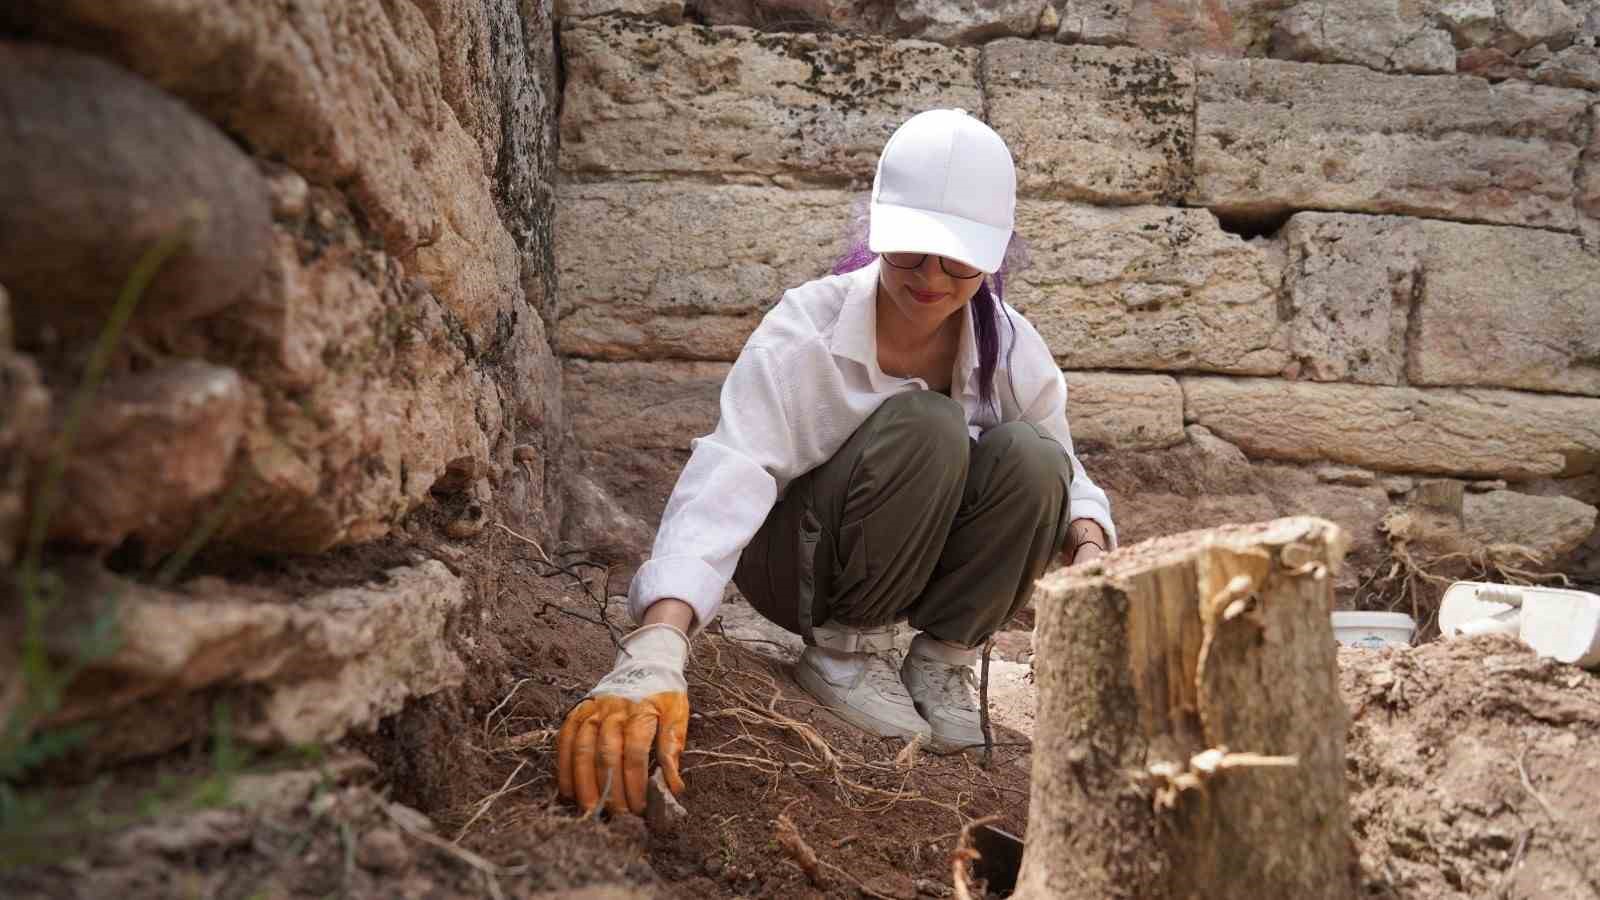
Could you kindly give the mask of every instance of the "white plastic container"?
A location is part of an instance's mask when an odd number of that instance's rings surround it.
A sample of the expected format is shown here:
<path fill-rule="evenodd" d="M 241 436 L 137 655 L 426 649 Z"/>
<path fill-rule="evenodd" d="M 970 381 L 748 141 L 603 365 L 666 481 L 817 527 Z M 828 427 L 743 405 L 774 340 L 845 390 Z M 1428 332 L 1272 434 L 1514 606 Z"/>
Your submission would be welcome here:
<path fill-rule="evenodd" d="M 1390 647 L 1409 647 L 1416 629 L 1416 624 L 1412 617 L 1403 613 L 1354 611 L 1337 611 L 1332 613 L 1332 622 L 1336 639 L 1346 646 L 1371 648 Z"/>
<path fill-rule="evenodd" d="M 1473 582 L 1456 582 L 1445 592 L 1440 609 L 1440 628 L 1445 637 L 1495 632 L 1514 634 L 1541 656 L 1586 668 L 1600 668 L 1600 596 L 1589 592 L 1540 586 L 1513 586 Z"/>

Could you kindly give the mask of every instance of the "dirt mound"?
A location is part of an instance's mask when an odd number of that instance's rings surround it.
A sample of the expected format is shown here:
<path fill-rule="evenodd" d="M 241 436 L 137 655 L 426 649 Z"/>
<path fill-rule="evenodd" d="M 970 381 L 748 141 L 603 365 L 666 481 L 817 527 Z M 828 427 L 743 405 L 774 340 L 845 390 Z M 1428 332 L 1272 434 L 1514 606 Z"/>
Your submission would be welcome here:
<path fill-rule="evenodd" d="M 1511 637 L 1491 636 L 1429 644 L 1408 650 L 1340 649 L 1341 688 L 1351 716 L 1347 753 L 1353 824 L 1369 895 L 1428 900 L 1475 897 L 1515 898 L 1600 897 L 1600 755 L 1593 752 L 1600 734 L 1600 675 L 1541 659 Z"/>

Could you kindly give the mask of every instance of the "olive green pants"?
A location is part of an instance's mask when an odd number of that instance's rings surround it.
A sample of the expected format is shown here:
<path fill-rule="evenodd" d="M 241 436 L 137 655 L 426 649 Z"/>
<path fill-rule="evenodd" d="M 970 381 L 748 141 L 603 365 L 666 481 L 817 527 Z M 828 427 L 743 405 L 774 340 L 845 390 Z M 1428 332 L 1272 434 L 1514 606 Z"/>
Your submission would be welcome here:
<path fill-rule="evenodd" d="M 961 646 L 976 646 L 1001 627 L 1027 600 L 1033 585 L 1066 536 L 1071 465 L 1063 446 L 1031 424 L 1013 421 L 971 440 L 961 405 L 940 393 L 920 391 L 897 395 L 882 404 L 826 463 L 794 480 L 742 554 L 734 578 L 741 592 L 763 616 L 814 644 L 813 627 L 829 624 L 869 627 L 907 619 L 913 628 Z"/>

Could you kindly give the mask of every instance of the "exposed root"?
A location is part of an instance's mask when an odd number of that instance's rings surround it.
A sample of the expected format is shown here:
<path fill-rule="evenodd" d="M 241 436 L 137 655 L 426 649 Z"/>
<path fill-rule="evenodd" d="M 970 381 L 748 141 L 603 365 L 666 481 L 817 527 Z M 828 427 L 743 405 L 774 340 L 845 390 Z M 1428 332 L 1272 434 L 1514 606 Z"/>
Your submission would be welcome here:
<path fill-rule="evenodd" d="M 791 775 L 821 777 L 834 784 L 840 803 L 854 812 L 881 813 L 902 802 L 924 803 L 950 811 L 963 825 L 969 818 L 958 806 L 938 801 L 904 789 L 911 772 L 900 764 L 911 754 L 926 752 L 921 748 L 904 748 L 893 760 L 869 761 L 859 755 L 834 748 L 813 725 L 786 715 L 777 706 L 784 697 L 776 679 L 767 672 L 768 660 L 733 642 L 713 638 L 705 641 L 689 670 L 694 692 L 719 704 L 696 714 L 704 719 L 731 721 L 741 731 L 720 748 L 689 750 L 683 755 L 705 759 L 691 769 L 732 766 L 758 770 L 772 779 L 775 787 L 780 776 Z M 723 665 L 722 656 L 725 651 L 743 654 L 752 665 L 741 669 Z M 756 729 L 776 731 L 798 739 L 798 743 L 762 736 Z M 866 783 L 872 779 L 893 779 L 893 789 Z M 733 744 L 743 744 L 749 752 L 733 752 Z"/>
<path fill-rule="evenodd" d="M 821 889 L 827 886 L 826 880 L 822 875 L 820 862 L 815 852 L 805 841 L 792 821 L 786 813 L 780 813 L 776 821 L 775 835 L 778 843 L 803 871 L 813 886 Z"/>
<path fill-rule="evenodd" d="M 513 787 L 512 782 L 527 764 L 527 760 L 522 760 L 506 779 L 498 790 L 479 801 L 476 811 L 458 831 L 453 841 L 459 843 L 472 826 L 486 813 L 496 800 L 508 794 L 523 789 L 538 779 L 531 779 L 527 782 Z"/>
<path fill-rule="evenodd" d="M 824 890 L 828 884 L 821 871 L 825 869 L 854 885 L 861 894 L 883 900 L 895 900 L 891 896 L 874 890 L 842 868 L 819 857 L 801 835 L 787 813 L 780 813 L 775 824 L 775 836 L 779 845 L 805 874 L 813 886 Z"/>
<path fill-rule="evenodd" d="M 1417 623 L 1419 637 L 1437 626 L 1438 603 L 1443 589 L 1456 580 L 1467 580 L 1522 585 L 1552 583 L 1564 586 L 1571 582 L 1564 574 L 1540 572 L 1535 568 L 1547 562 L 1543 555 L 1530 547 L 1509 543 L 1499 543 L 1461 550 L 1436 550 L 1428 548 L 1424 528 L 1413 513 L 1401 509 L 1385 518 L 1382 526 L 1389 543 L 1388 559 L 1355 591 L 1358 608 L 1408 612 Z"/>

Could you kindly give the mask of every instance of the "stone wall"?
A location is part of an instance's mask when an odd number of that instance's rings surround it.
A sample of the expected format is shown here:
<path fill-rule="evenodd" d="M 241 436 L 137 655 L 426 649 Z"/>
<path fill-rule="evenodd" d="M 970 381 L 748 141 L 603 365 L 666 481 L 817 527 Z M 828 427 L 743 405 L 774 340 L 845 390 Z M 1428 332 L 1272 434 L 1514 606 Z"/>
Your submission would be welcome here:
<path fill-rule="evenodd" d="M 214 526 L 210 546 L 248 551 L 243 558 L 314 554 L 387 536 L 450 471 L 505 521 L 543 537 L 559 519 L 561 373 L 549 335 L 557 315 L 553 238 L 557 87 L 553 9 L 538 0 L 14 0 L 0 7 L 0 567 L 0 622 L 0 720 L 19 704 L 20 604 L 10 587 L 29 521 L 47 522 L 48 568 L 65 587 L 52 601 L 48 652 L 63 660 L 75 656 L 74 636 L 98 616 L 119 626 L 117 651 L 76 680 L 47 725 L 96 718 L 104 726 L 92 752 L 105 760 L 160 751 L 206 730 L 209 704 L 231 691 L 238 735 L 268 743 L 331 741 L 399 710 L 408 699 L 460 685 L 466 670 L 457 647 L 477 585 L 425 557 L 407 558 L 368 587 L 256 589 L 206 576 L 174 588 L 149 584 L 158 563 Z M 75 408 L 86 365 L 147 252 L 171 238 L 183 239 L 142 292 L 88 407 Z M 61 462 L 59 504 L 42 518 L 38 499 Z M 79 421 L 70 455 L 57 441 Z"/>
<path fill-rule="evenodd" d="M 232 497 L 220 540 L 273 552 L 314 552 L 380 537 L 421 501 L 451 460 L 465 456 L 493 462 L 518 485 L 521 515 L 545 525 L 545 432 L 560 432 L 559 371 L 547 333 L 556 315 L 552 228 L 556 88 L 552 12 L 535 0 L 327 0 L 283 5 L 252 2 L 24 0 L 0 11 L 0 171 L 0 281 L 10 292 L 9 372 L 42 390 L 40 435 L 62 422 L 85 354 L 140 255 L 198 208 L 205 215 L 188 247 L 164 267 L 141 299 L 70 465 L 51 539 L 100 549 L 136 542 L 147 557 L 169 552 L 224 497 Z M 10 466 L 42 470 L 53 452 L 46 442 L 11 440 Z M 13 553 L 16 542 L 19 494 L 0 495 L 0 555 Z M 511 465 L 518 445 L 533 447 L 540 466 Z"/>
<path fill-rule="evenodd" d="M 822 273 L 842 249 L 853 202 L 869 188 L 876 152 L 898 122 L 924 108 L 955 105 L 981 114 L 1008 140 L 1020 171 L 1019 234 L 1029 242 L 1033 266 L 1011 280 L 1008 298 L 1041 329 L 1068 375 L 1072 426 L 1089 470 L 1109 491 L 1126 540 L 1193 527 L 1297 513 L 1321 513 L 1348 527 L 1357 542 L 1343 597 L 1379 565 L 1385 516 L 1425 497 L 1453 496 L 1456 524 L 1477 543 L 1523 543 L 1570 573 L 1600 579 L 1600 277 L 1593 164 L 1600 69 L 1600 4 L 1554 0 L 1233 0 L 1203 4 L 1165 0 L 880 3 L 831 0 L 571 0 L 558 5 L 565 68 L 555 251 L 563 293 L 556 343 L 565 360 L 567 407 L 577 448 L 599 488 L 569 510 L 567 538 L 605 546 L 625 518 L 634 544 L 653 527 L 692 439 L 713 427 L 719 381 L 759 318 L 785 288 Z"/>

